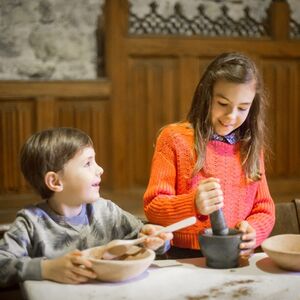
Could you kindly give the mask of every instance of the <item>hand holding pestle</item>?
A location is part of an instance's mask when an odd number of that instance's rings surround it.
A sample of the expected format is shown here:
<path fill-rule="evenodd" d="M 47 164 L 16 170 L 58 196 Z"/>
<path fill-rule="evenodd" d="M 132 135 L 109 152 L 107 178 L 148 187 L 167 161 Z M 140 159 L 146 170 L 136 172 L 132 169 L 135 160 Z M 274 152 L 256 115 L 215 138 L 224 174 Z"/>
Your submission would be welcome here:
<path fill-rule="evenodd" d="M 226 223 L 222 209 L 220 209 L 214 212 L 209 215 L 212 229 L 213 234 L 216 235 L 228 235 L 229 231 L 229 230 Z"/>

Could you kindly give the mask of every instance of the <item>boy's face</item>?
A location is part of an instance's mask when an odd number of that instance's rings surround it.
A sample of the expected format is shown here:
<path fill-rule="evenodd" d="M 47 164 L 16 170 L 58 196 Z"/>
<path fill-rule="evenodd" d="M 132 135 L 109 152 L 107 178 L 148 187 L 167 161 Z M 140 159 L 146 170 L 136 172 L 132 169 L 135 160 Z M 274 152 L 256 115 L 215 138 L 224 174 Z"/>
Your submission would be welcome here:
<path fill-rule="evenodd" d="M 255 81 L 243 84 L 234 83 L 222 80 L 216 82 L 213 89 L 212 108 L 211 116 L 212 120 L 212 124 L 215 132 L 216 133 L 222 136 L 228 135 L 243 124 L 247 117 L 252 103 L 256 93 L 255 86 Z"/>
<path fill-rule="evenodd" d="M 91 203 L 99 199 L 99 189 L 101 180 L 101 176 L 104 172 L 102 168 L 96 163 L 95 158 L 95 153 L 93 147 L 85 147 L 76 153 L 74 157 L 67 162 L 64 167 L 63 170 L 58 172 L 61 183 L 63 186 L 63 195 L 66 200 L 66 204 L 71 204 L 78 205 L 84 203 Z"/>

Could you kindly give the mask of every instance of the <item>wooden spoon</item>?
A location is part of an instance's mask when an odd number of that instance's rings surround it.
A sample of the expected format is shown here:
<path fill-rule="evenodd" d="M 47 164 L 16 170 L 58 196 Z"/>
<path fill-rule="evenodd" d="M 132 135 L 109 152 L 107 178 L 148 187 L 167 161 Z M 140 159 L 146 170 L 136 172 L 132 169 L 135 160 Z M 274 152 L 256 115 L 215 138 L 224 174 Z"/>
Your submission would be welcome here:
<path fill-rule="evenodd" d="M 196 220 L 196 218 L 194 217 L 190 217 L 170 225 L 159 230 L 152 235 L 150 236 L 146 235 L 142 237 L 136 239 L 130 240 L 114 240 L 110 242 L 106 245 L 105 249 L 102 254 L 102 258 L 105 259 L 113 259 L 117 257 L 121 256 L 124 254 L 134 245 L 140 244 L 144 242 L 147 238 L 156 236 L 164 232 L 172 232 L 186 227 L 195 224 Z"/>

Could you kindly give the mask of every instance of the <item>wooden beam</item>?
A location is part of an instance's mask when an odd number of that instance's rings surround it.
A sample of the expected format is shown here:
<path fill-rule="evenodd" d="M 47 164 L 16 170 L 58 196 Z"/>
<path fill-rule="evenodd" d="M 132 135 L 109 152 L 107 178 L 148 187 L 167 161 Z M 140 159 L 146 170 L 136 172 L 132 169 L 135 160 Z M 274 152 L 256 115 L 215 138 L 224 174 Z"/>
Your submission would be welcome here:
<path fill-rule="evenodd" d="M 150 56 L 161 56 L 195 56 L 212 58 L 224 51 L 236 51 L 247 52 L 260 57 L 265 57 L 280 58 L 284 57 L 295 58 L 300 58 L 299 44 L 299 40 L 275 40 L 264 38 L 257 39 L 251 38 L 232 38 L 228 39 L 222 38 L 183 37 L 175 36 L 158 36 L 149 38 L 132 36 L 126 40 L 126 49 L 129 55 L 141 57 Z"/>
<path fill-rule="evenodd" d="M 107 79 L 98 79 L 100 80 L 82 81 L 0 81 L 0 102 L 3 97 L 7 102 L 8 98 L 49 97 L 94 97 L 109 98 L 111 93 L 111 82 Z"/>

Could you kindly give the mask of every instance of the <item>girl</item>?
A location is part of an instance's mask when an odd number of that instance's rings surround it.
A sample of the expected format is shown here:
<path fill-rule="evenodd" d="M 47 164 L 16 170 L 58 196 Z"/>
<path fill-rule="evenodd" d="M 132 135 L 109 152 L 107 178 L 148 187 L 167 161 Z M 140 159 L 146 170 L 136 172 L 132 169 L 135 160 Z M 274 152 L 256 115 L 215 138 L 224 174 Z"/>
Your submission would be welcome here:
<path fill-rule="evenodd" d="M 270 195 L 266 180 L 263 155 L 265 126 L 264 119 L 265 98 L 263 92 L 261 79 L 254 63 L 247 57 L 239 53 L 224 53 L 213 60 L 203 75 L 196 89 L 187 119 L 187 121 L 170 125 L 163 128 L 158 137 L 153 158 L 150 178 L 148 186 L 144 196 L 144 207 L 145 213 L 150 222 L 165 226 L 186 217 L 194 215 L 198 217 L 198 222 L 194 225 L 174 233 L 173 246 L 180 248 L 199 249 L 198 236 L 199 232 L 211 226 L 208 215 L 222 207 L 228 227 L 234 227 L 243 232 L 241 247 L 241 255 L 249 255 L 270 233 L 273 227 L 275 219 L 274 204 Z M 189 251 L 188 256 L 199 255 L 199 251 Z"/>

